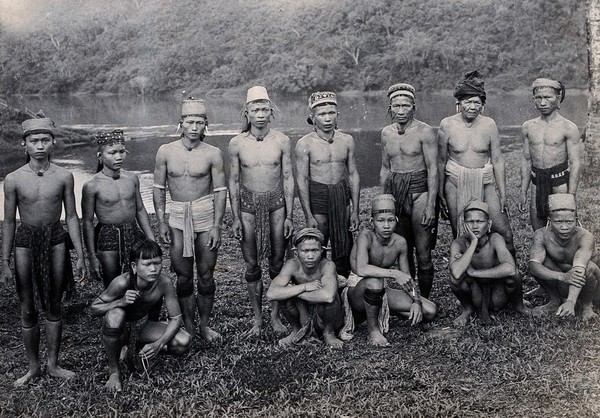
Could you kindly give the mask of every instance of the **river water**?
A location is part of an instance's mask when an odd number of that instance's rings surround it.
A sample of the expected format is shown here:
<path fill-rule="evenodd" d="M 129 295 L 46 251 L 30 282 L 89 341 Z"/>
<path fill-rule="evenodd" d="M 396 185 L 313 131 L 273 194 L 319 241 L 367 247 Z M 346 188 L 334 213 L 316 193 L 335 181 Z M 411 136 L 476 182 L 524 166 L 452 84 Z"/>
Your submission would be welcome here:
<path fill-rule="evenodd" d="M 155 154 L 160 145 L 178 139 L 175 131 L 180 109 L 177 98 L 101 97 L 55 97 L 24 96 L 9 98 L 8 102 L 15 107 L 27 108 L 36 112 L 41 109 L 59 125 L 97 129 L 124 129 L 127 139 L 127 148 L 130 152 L 123 168 L 136 173 L 140 176 L 142 196 L 147 210 L 153 213 L 152 196 L 152 176 Z M 390 123 L 386 113 L 387 101 L 385 95 L 362 95 L 340 94 L 338 98 L 339 117 L 338 122 L 340 130 L 352 134 L 356 142 L 356 157 L 362 188 L 377 185 L 381 160 L 379 133 L 382 127 Z M 488 99 L 484 114 L 495 119 L 500 129 L 503 147 L 506 151 L 520 146 L 516 137 L 520 125 L 526 120 L 537 116 L 528 91 L 508 93 L 493 92 L 488 92 Z M 220 148 L 227 161 L 227 145 L 230 138 L 239 132 L 241 107 L 245 97 L 240 92 L 239 96 L 206 98 L 210 128 L 206 141 Z M 306 122 L 307 106 L 305 97 L 279 97 L 273 94 L 272 98 L 278 109 L 271 127 L 286 133 L 294 143 L 311 129 Z M 54 154 L 52 158 L 54 162 L 72 171 L 75 178 L 75 190 L 79 215 L 82 184 L 96 172 L 95 146 L 77 146 Z M 441 119 L 455 112 L 454 100 L 450 92 L 419 94 L 417 100 L 417 118 L 436 127 Z M 568 93 L 560 112 L 581 128 L 585 125 L 587 114 L 587 97 L 585 93 Z M 24 164 L 24 161 L 12 161 L 0 167 L 0 184 L 4 176 Z M 4 219 L 4 207 L 0 204 L 0 219 Z M 0 189 L 0 202 L 4 200 L 3 189 Z"/>

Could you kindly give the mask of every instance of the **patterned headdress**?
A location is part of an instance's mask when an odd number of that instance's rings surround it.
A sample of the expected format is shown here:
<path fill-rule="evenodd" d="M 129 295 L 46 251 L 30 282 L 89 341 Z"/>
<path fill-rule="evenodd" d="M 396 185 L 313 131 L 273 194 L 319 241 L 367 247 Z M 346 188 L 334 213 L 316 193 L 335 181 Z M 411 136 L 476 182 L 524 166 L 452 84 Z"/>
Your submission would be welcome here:
<path fill-rule="evenodd" d="M 415 89 L 412 85 L 405 83 L 399 83 L 391 86 L 387 89 L 387 94 L 390 100 L 397 96 L 403 95 L 408 97 L 415 98 Z"/>
<path fill-rule="evenodd" d="M 393 195 L 389 194 L 381 194 L 376 196 L 372 200 L 372 211 L 371 209 L 372 216 L 382 213 L 389 213 L 396 214 L 396 201 Z"/>
<path fill-rule="evenodd" d="M 312 109 L 319 105 L 326 104 L 331 104 L 337 106 L 337 102 L 336 93 L 332 92 L 316 92 L 311 94 L 308 103 L 309 108 Z"/>
<path fill-rule="evenodd" d="M 43 116 L 38 118 L 38 115 L 44 115 L 40 112 L 36 117 L 37 118 L 28 119 L 22 122 L 23 136 L 22 134 L 23 140 L 29 135 L 41 133 L 45 133 L 51 135 L 54 139 L 54 134 L 53 129 L 55 125 L 53 120 Z"/>
<path fill-rule="evenodd" d="M 96 144 L 100 147 L 106 145 L 123 144 L 125 141 L 124 133 L 123 130 L 112 130 L 114 131 L 101 132 L 95 135 L 95 140 Z"/>

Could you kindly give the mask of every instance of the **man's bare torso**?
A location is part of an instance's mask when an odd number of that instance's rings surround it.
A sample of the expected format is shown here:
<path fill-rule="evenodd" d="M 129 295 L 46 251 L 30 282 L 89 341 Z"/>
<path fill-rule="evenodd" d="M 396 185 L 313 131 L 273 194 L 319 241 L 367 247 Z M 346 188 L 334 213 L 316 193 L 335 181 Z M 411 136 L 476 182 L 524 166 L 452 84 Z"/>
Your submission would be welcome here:
<path fill-rule="evenodd" d="M 491 142 L 497 133 L 496 123 L 491 119 L 483 116 L 478 116 L 472 123 L 470 127 L 462 120 L 461 113 L 447 118 L 442 121 L 441 126 L 448 138 L 448 157 L 464 167 L 473 168 L 481 168 L 490 160 L 491 154 Z"/>
<path fill-rule="evenodd" d="M 431 134 L 433 129 L 428 125 L 420 121 L 414 119 L 411 125 L 402 135 L 398 134 L 397 124 L 388 125 L 381 132 L 382 144 L 390 162 L 390 171 L 398 173 L 406 173 L 420 171 L 427 169 L 423 152 L 423 141 L 424 135 Z"/>
<path fill-rule="evenodd" d="M 132 173 L 121 170 L 119 179 L 114 179 L 106 176 L 100 172 L 95 175 L 89 182 L 90 192 L 94 194 L 95 198 L 95 206 L 94 210 L 99 222 L 106 224 L 117 224 L 135 221 L 137 210 L 136 202 L 137 192 L 137 177 Z"/>
<path fill-rule="evenodd" d="M 532 164 L 537 168 L 544 169 L 549 168 L 562 163 L 568 160 L 567 135 L 570 129 L 572 130 L 574 124 L 558 114 L 555 118 L 548 122 L 545 121 L 540 117 L 527 121 L 523 125 L 524 132 L 527 137 Z"/>
<path fill-rule="evenodd" d="M 346 178 L 348 173 L 347 166 L 350 151 L 353 141 L 351 136 L 341 132 L 335 131 L 332 144 L 320 138 L 316 133 L 312 132 L 300 139 L 295 150 L 307 153 L 309 158 L 309 179 L 324 184 L 336 184 Z"/>

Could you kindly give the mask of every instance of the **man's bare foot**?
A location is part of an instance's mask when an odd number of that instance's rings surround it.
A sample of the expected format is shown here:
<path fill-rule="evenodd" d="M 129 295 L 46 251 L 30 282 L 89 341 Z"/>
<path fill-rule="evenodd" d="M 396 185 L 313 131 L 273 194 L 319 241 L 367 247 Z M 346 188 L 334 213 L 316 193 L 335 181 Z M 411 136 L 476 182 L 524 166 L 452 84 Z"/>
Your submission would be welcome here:
<path fill-rule="evenodd" d="M 597 318 L 598 316 L 593 310 L 591 305 L 584 307 L 581 314 L 581 318 L 583 322 L 587 322 L 590 320 Z"/>
<path fill-rule="evenodd" d="M 47 372 L 50 376 L 67 380 L 73 378 L 75 375 L 75 373 L 71 371 L 64 369 L 59 366 L 54 366 L 52 367 L 48 365 L 47 368 Z"/>
<path fill-rule="evenodd" d="M 526 317 L 531 317 L 532 315 L 532 309 L 526 307 L 524 303 L 519 304 L 513 306 L 516 312 Z"/>
<path fill-rule="evenodd" d="M 368 343 L 373 346 L 381 347 L 385 347 L 390 346 L 390 344 L 383 334 L 378 330 L 373 331 L 369 332 Z"/>
<path fill-rule="evenodd" d="M 453 321 L 453 325 L 456 327 L 462 327 L 466 326 L 470 319 L 473 313 L 473 311 L 469 309 L 464 309 L 460 316 L 459 316 Z"/>
<path fill-rule="evenodd" d="M 209 327 L 205 327 L 200 329 L 200 331 L 205 340 L 210 343 L 214 343 L 221 342 L 222 338 L 222 336 L 217 332 L 213 330 Z"/>
<path fill-rule="evenodd" d="M 296 335 L 296 331 L 292 331 L 289 335 L 285 337 L 280 339 L 278 342 L 279 345 L 285 347 L 289 347 L 293 345 L 294 344 L 294 340 Z"/>
<path fill-rule="evenodd" d="M 275 334 L 279 335 L 283 335 L 287 333 L 288 331 L 287 327 L 283 324 L 280 318 L 278 317 L 271 316 L 271 324 Z"/>
<path fill-rule="evenodd" d="M 534 317 L 538 317 L 546 315 L 555 313 L 561 304 L 558 302 L 552 301 L 548 303 L 547 304 L 536 307 L 532 310 L 532 314 Z"/>
<path fill-rule="evenodd" d="M 22 387 L 28 384 L 33 380 L 37 378 L 41 375 L 41 370 L 42 369 L 38 368 L 37 369 L 29 370 L 25 375 L 13 382 L 13 386 L 16 387 Z"/>
<path fill-rule="evenodd" d="M 262 332 L 262 324 L 255 323 L 251 329 L 245 332 L 244 331 L 243 337 L 246 338 L 260 337 L 260 336 Z"/>
<path fill-rule="evenodd" d="M 122 392 L 122 384 L 119 373 L 114 373 L 112 374 L 111 374 L 108 380 L 105 385 L 106 389 L 118 392 Z"/>
<path fill-rule="evenodd" d="M 327 345 L 332 348 L 337 349 L 341 349 L 343 346 L 343 341 L 339 339 L 333 334 L 324 333 L 323 335 L 323 339 L 326 345 Z"/>

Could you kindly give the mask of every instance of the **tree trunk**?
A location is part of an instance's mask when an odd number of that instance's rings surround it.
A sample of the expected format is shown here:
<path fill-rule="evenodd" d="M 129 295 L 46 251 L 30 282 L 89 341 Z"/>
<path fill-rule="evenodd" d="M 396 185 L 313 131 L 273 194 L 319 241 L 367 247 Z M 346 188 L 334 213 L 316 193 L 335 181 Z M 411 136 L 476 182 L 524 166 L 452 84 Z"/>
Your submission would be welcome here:
<path fill-rule="evenodd" d="M 588 114 L 588 121 L 586 126 L 585 143 L 589 163 L 594 164 L 600 162 L 600 0 L 588 0 L 587 5 L 586 28 L 587 32 L 588 54 L 589 87 Z"/>

